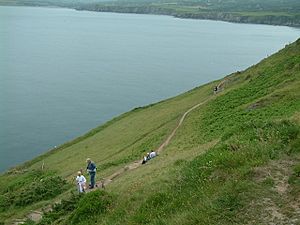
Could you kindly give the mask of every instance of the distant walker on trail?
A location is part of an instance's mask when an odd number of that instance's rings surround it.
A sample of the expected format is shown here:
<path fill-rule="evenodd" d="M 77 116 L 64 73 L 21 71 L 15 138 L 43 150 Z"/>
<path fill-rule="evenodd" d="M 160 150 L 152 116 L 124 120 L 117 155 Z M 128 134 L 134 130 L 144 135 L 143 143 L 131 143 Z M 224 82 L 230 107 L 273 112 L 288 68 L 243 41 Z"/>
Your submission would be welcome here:
<path fill-rule="evenodd" d="M 217 94 L 218 90 L 218 86 L 215 86 L 214 89 L 214 94 Z"/>
<path fill-rule="evenodd" d="M 157 153 L 155 151 L 151 150 L 150 155 L 150 159 L 151 159 L 157 156 Z"/>
<path fill-rule="evenodd" d="M 95 180 L 96 170 L 96 166 L 94 162 L 93 163 L 89 157 L 86 161 L 87 163 L 87 171 L 90 177 L 90 183 L 89 188 L 92 189 L 95 187 Z"/>
<path fill-rule="evenodd" d="M 152 149 L 150 153 L 147 153 L 147 155 L 143 157 L 142 164 L 144 164 L 151 159 L 157 156 L 157 153 L 154 151 Z"/>
<path fill-rule="evenodd" d="M 142 164 L 145 164 L 147 161 L 147 156 L 144 156 L 143 159 Z"/>

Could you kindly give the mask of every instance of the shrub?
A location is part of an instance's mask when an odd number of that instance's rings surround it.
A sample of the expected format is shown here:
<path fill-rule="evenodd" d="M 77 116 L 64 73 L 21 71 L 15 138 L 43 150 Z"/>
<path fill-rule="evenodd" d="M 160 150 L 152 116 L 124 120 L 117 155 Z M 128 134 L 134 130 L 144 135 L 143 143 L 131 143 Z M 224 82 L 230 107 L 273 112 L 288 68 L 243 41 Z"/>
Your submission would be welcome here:
<path fill-rule="evenodd" d="M 36 224 L 33 220 L 27 219 L 25 222 L 26 225 L 35 225 Z"/>
<path fill-rule="evenodd" d="M 300 177 L 300 164 L 299 164 L 295 166 L 293 170 L 294 170 L 294 175 L 298 177 Z"/>
<path fill-rule="evenodd" d="M 9 206 L 10 202 L 7 196 L 8 195 L 0 195 L 0 212 L 2 212 L 6 210 Z"/>
<path fill-rule="evenodd" d="M 25 206 L 42 200 L 46 200 L 54 197 L 62 193 L 65 189 L 66 185 L 66 181 L 61 178 L 62 177 L 57 176 L 53 176 L 51 177 L 47 177 L 38 181 L 33 181 L 30 185 L 26 186 L 23 188 L 13 196 L 13 201 L 16 206 Z"/>
<path fill-rule="evenodd" d="M 53 175 L 53 173 L 41 171 L 31 171 L 18 178 L 14 180 L 9 184 L 7 186 L 5 190 L 2 190 L 2 194 L 0 194 L 0 212 L 6 211 L 14 207 L 23 207 L 39 201 L 46 200 L 50 199 L 64 192 L 68 188 L 67 184 L 65 180 L 58 176 Z"/>
<path fill-rule="evenodd" d="M 295 188 L 299 190 L 300 193 L 300 164 L 298 164 L 293 168 L 293 172 L 292 174 L 289 178 L 289 184 L 290 184 Z"/>
<path fill-rule="evenodd" d="M 97 216 L 101 214 L 103 214 L 108 211 L 112 204 L 112 196 L 107 193 L 107 192 L 99 190 L 95 191 L 91 192 L 84 195 L 80 199 L 77 205 L 76 204 L 76 208 L 70 216 L 69 219 L 69 224 L 78 224 L 82 222 L 86 222 L 86 224 L 91 224 L 94 222 L 88 222 Z"/>
<path fill-rule="evenodd" d="M 42 219 L 39 224 L 40 225 L 52 224 L 58 220 L 62 218 L 61 217 L 67 216 L 76 208 L 79 201 L 82 196 L 81 194 L 79 195 L 76 193 L 72 192 L 71 195 L 64 199 L 62 199 L 60 203 L 57 203 L 52 206 L 52 210 L 44 214 L 43 218 Z"/>

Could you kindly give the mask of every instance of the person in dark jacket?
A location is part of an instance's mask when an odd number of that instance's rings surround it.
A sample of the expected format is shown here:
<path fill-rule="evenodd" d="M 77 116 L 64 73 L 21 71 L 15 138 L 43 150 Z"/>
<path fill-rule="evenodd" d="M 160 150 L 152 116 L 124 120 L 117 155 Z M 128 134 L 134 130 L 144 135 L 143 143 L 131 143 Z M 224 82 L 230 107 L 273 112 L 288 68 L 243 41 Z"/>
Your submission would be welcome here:
<path fill-rule="evenodd" d="M 143 158 L 142 164 L 145 164 L 147 161 L 147 157 L 145 155 Z"/>
<path fill-rule="evenodd" d="M 89 188 L 92 189 L 95 187 L 95 180 L 96 170 L 96 166 L 94 162 L 90 160 L 92 159 L 89 158 L 86 160 L 87 164 L 87 171 L 90 177 L 90 183 Z"/>
<path fill-rule="evenodd" d="M 214 89 L 214 94 L 217 94 L 218 92 L 218 86 L 215 86 Z"/>

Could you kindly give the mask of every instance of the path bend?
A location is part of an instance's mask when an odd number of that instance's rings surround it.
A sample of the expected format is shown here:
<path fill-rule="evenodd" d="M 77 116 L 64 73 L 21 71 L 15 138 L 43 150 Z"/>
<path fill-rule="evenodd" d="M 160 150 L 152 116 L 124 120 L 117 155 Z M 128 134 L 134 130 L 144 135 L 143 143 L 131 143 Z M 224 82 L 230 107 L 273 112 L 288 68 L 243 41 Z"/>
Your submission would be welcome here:
<path fill-rule="evenodd" d="M 193 106 L 186 111 L 184 113 L 180 119 L 177 125 L 173 130 L 171 133 L 164 141 L 155 151 L 155 152 L 159 153 L 169 144 L 171 140 L 174 136 L 179 127 L 181 126 L 188 114 L 194 110 L 207 102 L 212 98 L 210 96 L 209 98 Z M 97 183 L 98 187 L 104 187 L 110 183 L 116 178 L 127 171 L 135 169 L 141 166 L 142 166 L 142 160 L 137 160 L 126 166 L 116 171 L 116 172 L 109 176 L 105 178 L 101 181 Z"/>

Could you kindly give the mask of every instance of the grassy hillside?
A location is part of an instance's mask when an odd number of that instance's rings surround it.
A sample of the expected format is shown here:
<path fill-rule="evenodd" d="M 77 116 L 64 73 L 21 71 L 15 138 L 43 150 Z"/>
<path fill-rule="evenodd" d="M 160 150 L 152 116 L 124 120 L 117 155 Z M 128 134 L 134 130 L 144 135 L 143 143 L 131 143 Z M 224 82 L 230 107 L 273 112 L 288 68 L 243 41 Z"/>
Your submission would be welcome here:
<path fill-rule="evenodd" d="M 300 224 L 300 57 L 300 39 L 279 52 L 246 70 L 232 74 L 224 78 L 223 91 L 214 96 L 212 88 L 221 81 L 216 81 L 194 89 L 177 97 L 155 104 L 135 109 L 114 119 L 83 136 L 37 158 L 7 172 L 0 177 L 0 221 L 5 224 L 9 224 L 17 218 L 23 218 L 32 210 L 46 209 L 56 202 L 52 211 L 45 214 L 40 224 L 181 224 Z M 134 170 L 130 170 L 116 178 L 104 190 L 98 190 L 82 196 L 72 193 L 76 187 L 72 183 L 77 170 L 85 167 L 85 159 L 90 156 L 98 166 L 97 180 L 107 177 L 119 169 L 142 157 L 144 153 L 159 146 L 176 126 L 183 113 L 193 106 L 205 101 L 205 103 L 190 113 L 169 144 L 157 158 Z"/>

